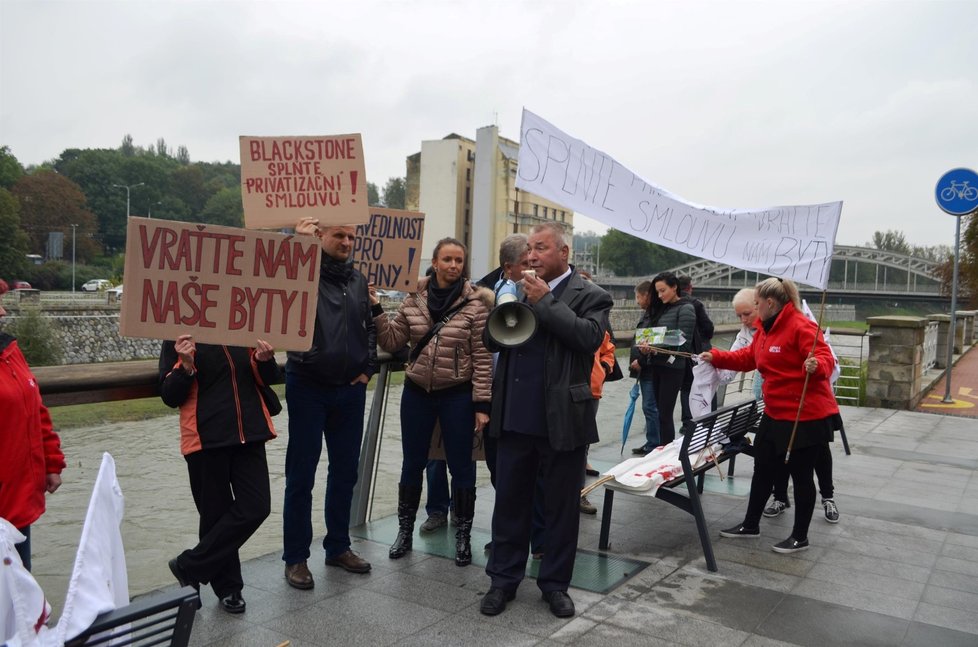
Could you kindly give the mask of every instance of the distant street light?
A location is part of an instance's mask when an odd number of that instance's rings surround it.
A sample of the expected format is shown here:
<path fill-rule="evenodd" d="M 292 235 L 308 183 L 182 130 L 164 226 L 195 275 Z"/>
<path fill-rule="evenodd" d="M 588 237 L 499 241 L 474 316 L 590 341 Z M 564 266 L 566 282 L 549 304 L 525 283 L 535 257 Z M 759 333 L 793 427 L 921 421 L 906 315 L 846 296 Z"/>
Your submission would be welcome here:
<path fill-rule="evenodd" d="M 130 192 L 131 188 L 145 185 L 141 182 L 133 185 L 126 185 L 114 184 L 111 186 L 119 188 L 125 188 L 127 195 L 127 206 L 126 210 L 127 220 L 130 216 Z"/>
<path fill-rule="evenodd" d="M 151 213 L 151 209 L 154 204 L 157 205 L 161 205 L 163 201 L 158 201 L 156 202 L 151 204 L 149 208 L 148 209 L 147 215 L 148 219 L 151 219 L 152 217 Z"/>
<path fill-rule="evenodd" d="M 71 224 L 72 230 L 72 293 L 74 296 L 75 290 L 75 268 L 76 232 L 77 224 Z"/>

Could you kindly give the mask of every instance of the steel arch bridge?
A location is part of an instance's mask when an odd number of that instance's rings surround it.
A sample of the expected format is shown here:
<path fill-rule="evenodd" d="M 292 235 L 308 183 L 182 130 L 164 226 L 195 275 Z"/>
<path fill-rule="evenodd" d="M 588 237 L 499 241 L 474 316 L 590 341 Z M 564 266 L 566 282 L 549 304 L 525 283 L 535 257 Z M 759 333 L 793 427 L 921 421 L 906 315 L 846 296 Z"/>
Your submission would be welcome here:
<path fill-rule="evenodd" d="M 833 252 L 831 277 L 828 288 L 834 292 L 898 294 L 940 295 L 941 281 L 934 276 L 940 263 L 918 257 L 865 247 L 836 245 Z M 751 286 L 766 275 L 747 271 L 714 261 L 703 259 L 696 260 L 670 269 L 673 273 L 689 275 L 696 287 L 736 288 Z M 613 285 L 634 285 L 647 277 L 621 277 L 613 279 L 603 279 L 599 282 Z"/>

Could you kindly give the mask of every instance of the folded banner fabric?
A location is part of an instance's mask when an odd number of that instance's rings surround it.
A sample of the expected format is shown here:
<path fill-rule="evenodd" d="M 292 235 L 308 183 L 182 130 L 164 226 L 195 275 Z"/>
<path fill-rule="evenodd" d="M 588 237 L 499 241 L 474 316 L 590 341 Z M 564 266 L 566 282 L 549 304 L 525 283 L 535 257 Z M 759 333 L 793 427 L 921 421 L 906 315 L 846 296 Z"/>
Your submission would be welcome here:
<path fill-rule="evenodd" d="M 563 205 L 618 230 L 666 247 L 754 272 L 791 279 L 805 285 L 826 289 L 842 203 L 834 202 L 813 205 L 783 206 L 756 209 L 722 208 L 695 204 L 640 178 L 608 155 L 565 133 L 533 113 L 523 109 L 516 187 Z"/>

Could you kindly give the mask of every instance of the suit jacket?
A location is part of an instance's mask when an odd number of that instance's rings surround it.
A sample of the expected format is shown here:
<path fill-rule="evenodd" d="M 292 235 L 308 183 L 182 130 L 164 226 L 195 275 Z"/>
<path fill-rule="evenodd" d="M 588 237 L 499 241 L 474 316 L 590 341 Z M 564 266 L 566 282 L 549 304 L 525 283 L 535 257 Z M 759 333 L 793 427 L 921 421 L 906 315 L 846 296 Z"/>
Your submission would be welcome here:
<path fill-rule="evenodd" d="M 559 298 L 547 294 L 535 304 L 530 304 L 538 320 L 538 334 L 547 335 L 544 368 L 545 397 L 540 404 L 544 408 L 550 445 L 557 451 L 569 451 L 598 441 L 596 422 L 596 401 L 591 393 L 590 379 L 595 353 L 600 347 L 609 324 L 608 319 L 613 300 L 603 289 L 585 280 L 576 272 L 572 272 Z M 501 432 L 505 400 L 510 385 L 507 379 L 510 356 L 516 350 L 497 347 L 486 335 L 486 346 L 492 351 L 499 351 L 499 359 L 493 383 L 492 413 L 490 419 L 490 435 L 497 438 Z"/>

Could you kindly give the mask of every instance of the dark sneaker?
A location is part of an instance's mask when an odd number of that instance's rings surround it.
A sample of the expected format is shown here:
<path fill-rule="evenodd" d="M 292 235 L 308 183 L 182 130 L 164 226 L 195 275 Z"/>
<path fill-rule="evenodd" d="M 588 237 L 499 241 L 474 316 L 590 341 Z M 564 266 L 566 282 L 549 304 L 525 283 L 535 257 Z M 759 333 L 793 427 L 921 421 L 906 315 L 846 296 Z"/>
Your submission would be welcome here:
<path fill-rule="evenodd" d="M 772 499 L 772 504 L 763 510 L 763 516 L 771 518 L 777 517 L 784 513 L 790 507 L 790 503 L 786 501 L 781 501 L 777 499 Z"/>
<path fill-rule="evenodd" d="M 441 513 L 433 513 L 420 525 L 420 531 L 423 533 L 427 533 L 446 526 L 447 522 L 446 516 Z"/>
<path fill-rule="evenodd" d="M 809 543 L 807 539 L 799 541 L 790 536 L 789 538 L 771 547 L 774 552 L 785 554 L 789 554 L 809 549 Z"/>
<path fill-rule="evenodd" d="M 595 515 L 598 509 L 590 502 L 586 496 L 582 496 L 580 499 L 580 512 L 584 514 Z"/>
<path fill-rule="evenodd" d="M 643 446 L 632 449 L 632 455 L 641 455 L 643 456 L 649 453 L 652 449 L 647 449 Z"/>
<path fill-rule="evenodd" d="M 824 510 L 825 520 L 830 523 L 835 524 L 839 522 L 839 511 L 833 499 L 824 499 L 822 503 Z"/>
<path fill-rule="evenodd" d="M 719 533 L 721 537 L 733 538 L 756 537 L 760 536 L 759 528 L 750 529 L 743 525 L 738 525 L 738 526 L 722 530 Z"/>

